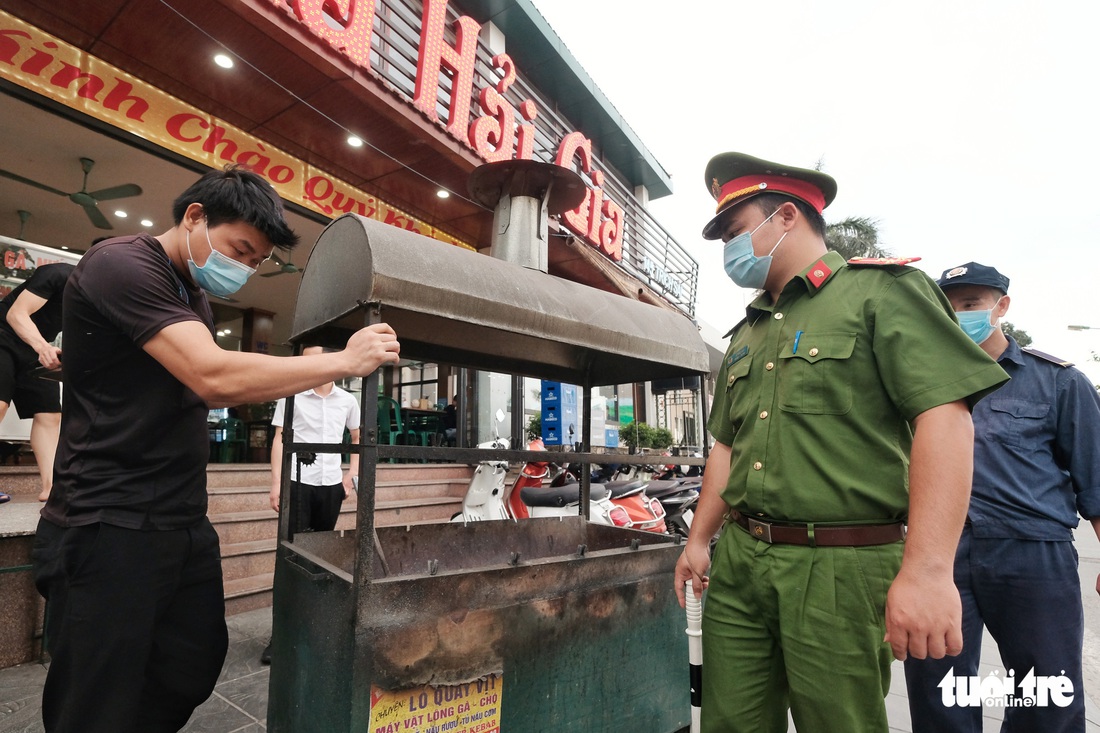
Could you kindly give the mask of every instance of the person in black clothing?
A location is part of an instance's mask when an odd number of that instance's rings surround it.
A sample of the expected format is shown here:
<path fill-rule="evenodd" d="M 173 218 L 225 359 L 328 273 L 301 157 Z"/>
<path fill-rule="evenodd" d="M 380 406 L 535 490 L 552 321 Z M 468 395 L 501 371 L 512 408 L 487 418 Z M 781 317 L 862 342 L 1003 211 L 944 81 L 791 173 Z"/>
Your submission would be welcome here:
<path fill-rule="evenodd" d="M 444 437 L 447 445 L 453 446 L 456 444 L 457 432 L 457 421 L 458 395 L 456 394 L 453 398 L 451 403 L 443 408 L 442 423 L 444 431 Z"/>
<path fill-rule="evenodd" d="M 30 277 L 0 301 L 0 421 L 4 418 L 10 405 L 14 402 L 20 419 L 32 418 L 30 440 L 39 470 L 41 481 L 40 501 L 45 501 L 50 493 L 54 460 L 61 420 L 60 388 L 56 381 L 40 377 L 38 367 L 53 371 L 60 369 L 61 349 L 52 344 L 61 329 L 62 301 L 66 283 L 75 266 L 67 263 L 55 263 L 38 266 Z"/>
<path fill-rule="evenodd" d="M 49 602 L 45 626 L 50 665 L 43 692 L 42 711 L 45 733 L 166 733 L 179 730 L 215 687 L 228 646 L 218 537 L 207 518 L 206 469 L 209 453 L 206 419 L 210 408 L 278 399 L 331 380 L 367 375 L 382 364 L 397 363 L 400 348 L 393 330 L 381 323 L 355 332 L 341 352 L 291 357 L 222 350 L 215 342 L 213 317 L 205 292 L 225 296 L 236 291 L 277 246 L 289 250 L 299 239 L 285 222 L 282 203 L 270 185 L 255 173 L 233 166 L 204 175 L 173 203 L 174 227 L 156 237 L 145 233 L 111 239 L 89 249 L 71 276 L 64 303 L 64 408 L 51 495 L 43 509 L 32 554 L 36 586 Z"/>

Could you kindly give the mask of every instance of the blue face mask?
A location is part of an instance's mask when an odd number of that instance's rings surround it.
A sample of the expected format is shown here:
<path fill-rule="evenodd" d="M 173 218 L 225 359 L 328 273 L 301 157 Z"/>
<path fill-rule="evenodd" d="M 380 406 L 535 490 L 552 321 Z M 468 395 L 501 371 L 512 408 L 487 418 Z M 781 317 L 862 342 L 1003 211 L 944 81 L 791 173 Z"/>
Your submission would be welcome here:
<path fill-rule="evenodd" d="M 724 247 L 724 269 L 732 281 L 740 287 L 752 289 L 764 289 L 769 271 L 773 254 L 788 233 L 783 234 L 767 256 L 759 257 L 755 255 L 751 236 L 777 213 L 777 209 L 751 232 L 745 232 L 727 241 Z"/>
<path fill-rule="evenodd" d="M 996 329 L 992 322 L 992 309 L 987 310 L 955 312 L 959 323 L 966 335 L 979 345 L 989 338 Z"/>
<path fill-rule="evenodd" d="M 200 267 L 195 264 L 191 253 L 189 241 L 189 230 L 186 234 L 186 239 L 189 257 L 188 266 L 191 277 L 200 288 L 216 296 L 226 297 L 238 291 L 256 270 L 225 255 L 213 248 L 209 235 L 208 229 L 205 229 L 206 237 L 210 246 L 210 254 L 205 264 Z"/>

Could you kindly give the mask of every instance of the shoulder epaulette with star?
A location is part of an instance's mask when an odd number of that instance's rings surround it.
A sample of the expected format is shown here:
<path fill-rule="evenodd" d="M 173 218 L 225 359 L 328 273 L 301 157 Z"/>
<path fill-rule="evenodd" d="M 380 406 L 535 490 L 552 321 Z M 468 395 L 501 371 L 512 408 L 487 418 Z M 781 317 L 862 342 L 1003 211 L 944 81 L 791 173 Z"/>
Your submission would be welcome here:
<path fill-rule="evenodd" d="M 848 266 L 901 266 L 920 261 L 922 257 L 889 257 L 879 258 L 858 257 L 847 260 Z"/>
<path fill-rule="evenodd" d="M 1064 368 L 1073 366 L 1073 362 L 1067 361 L 1030 347 L 1021 347 L 1021 351 Z"/>

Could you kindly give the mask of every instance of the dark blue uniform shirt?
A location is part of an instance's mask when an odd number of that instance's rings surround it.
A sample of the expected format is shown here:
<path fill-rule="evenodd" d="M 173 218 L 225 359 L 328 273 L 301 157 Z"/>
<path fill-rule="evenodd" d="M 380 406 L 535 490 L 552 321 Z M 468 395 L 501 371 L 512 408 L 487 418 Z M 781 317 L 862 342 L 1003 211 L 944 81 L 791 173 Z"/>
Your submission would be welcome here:
<path fill-rule="evenodd" d="M 1008 336 L 1009 345 L 998 361 L 1012 381 L 981 401 L 974 407 L 975 447 L 973 489 L 968 515 L 975 537 L 1044 540 L 1071 540 L 1080 515 L 1088 519 L 1100 516 L 1100 396 L 1086 375 L 1074 368 L 1062 366 L 1023 350 Z"/>

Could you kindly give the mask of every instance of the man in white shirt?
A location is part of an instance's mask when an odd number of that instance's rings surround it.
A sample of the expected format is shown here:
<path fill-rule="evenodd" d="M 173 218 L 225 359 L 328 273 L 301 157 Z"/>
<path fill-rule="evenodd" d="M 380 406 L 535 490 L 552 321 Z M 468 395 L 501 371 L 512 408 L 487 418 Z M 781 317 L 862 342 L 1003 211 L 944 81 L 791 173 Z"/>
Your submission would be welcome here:
<path fill-rule="evenodd" d="M 306 531 L 330 531 L 334 529 L 339 516 L 342 501 L 349 496 L 353 486 L 353 477 L 358 475 L 359 455 L 352 451 L 348 470 L 342 473 L 340 453 L 298 454 L 292 463 L 290 535 Z M 345 428 L 349 429 L 352 444 L 359 442 L 361 415 L 359 403 L 353 396 L 330 381 L 325 384 L 295 395 L 294 410 L 294 441 L 304 443 L 342 443 Z M 285 420 L 285 398 L 278 400 L 272 420 L 275 429 L 271 452 L 272 482 L 270 505 L 277 513 L 280 508 L 282 461 L 283 448 L 282 433 Z M 303 348 L 302 355 L 319 354 L 325 351 L 320 345 Z M 261 663 L 271 663 L 271 646 L 270 641 L 261 654 Z"/>
<path fill-rule="evenodd" d="M 299 454 L 292 464 L 291 489 L 291 534 L 306 531 L 332 531 L 335 527 L 343 500 L 349 496 L 353 486 L 353 477 L 358 474 L 358 453 L 351 452 L 349 471 L 341 472 L 341 456 L 337 453 Z M 352 444 L 359 442 L 360 408 L 357 400 L 346 391 L 329 382 L 294 396 L 294 442 L 311 443 L 342 443 L 345 428 L 350 430 Z M 282 430 L 284 422 L 285 398 L 277 402 L 272 424 L 275 428 L 271 453 L 272 481 L 270 504 L 275 511 L 279 512 L 282 462 Z M 322 346 L 304 348 L 303 355 L 323 353 Z"/>

